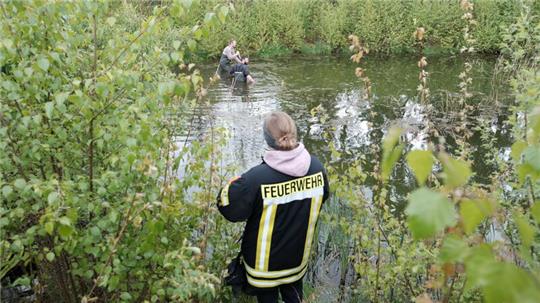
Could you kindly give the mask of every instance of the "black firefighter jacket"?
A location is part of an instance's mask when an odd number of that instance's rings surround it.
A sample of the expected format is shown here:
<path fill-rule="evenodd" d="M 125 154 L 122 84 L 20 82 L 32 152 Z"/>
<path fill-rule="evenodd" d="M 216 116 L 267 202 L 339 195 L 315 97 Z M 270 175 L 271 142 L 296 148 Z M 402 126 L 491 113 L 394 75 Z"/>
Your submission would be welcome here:
<path fill-rule="evenodd" d="M 311 248 L 314 238 L 315 228 L 322 204 L 329 196 L 329 187 L 327 177 L 323 167 L 318 159 L 311 155 L 311 163 L 307 175 L 303 177 L 293 177 L 280 172 L 263 163 L 254 167 L 239 177 L 233 179 L 223 188 L 218 196 L 218 208 L 222 215 L 230 221 L 236 222 L 247 220 L 241 249 L 247 274 L 248 283 L 257 288 L 267 288 L 295 282 L 302 278 L 306 271 Z"/>

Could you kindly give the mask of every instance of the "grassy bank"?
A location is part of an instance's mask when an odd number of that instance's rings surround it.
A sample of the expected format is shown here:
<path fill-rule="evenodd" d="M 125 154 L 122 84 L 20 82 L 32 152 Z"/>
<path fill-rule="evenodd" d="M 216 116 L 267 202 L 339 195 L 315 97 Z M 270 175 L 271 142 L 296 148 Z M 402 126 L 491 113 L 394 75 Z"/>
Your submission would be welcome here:
<path fill-rule="evenodd" d="M 204 43 L 201 55 L 207 57 L 214 57 L 219 55 L 227 40 L 233 38 L 237 39 L 241 51 L 250 55 L 269 56 L 286 55 L 293 52 L 309 54 L 326 54 L 342 52 L 348 48 L 347 35 L 352 34 L 358 35 L 372 52 L 387 54 L 401 54 L 415 51 L 415 41 L 413 33 L 417 27 L 424 27 L 426 31 L 426 52 L 431 53 L 457 53 L 464 42 L 463 31 L 466 21 L 462 19 L 463 12 L 458 1 L 424 1 L 420 0 L 404 1 L 358 0 L 306 0 L 288 1 L 284 0 L 250 1 L 234 1 L 234 11 L 223 26 L 211 33 L 210 38 Z M 475 47 L 477 51 L 484 53 L 497 53 L 500 47 L 503 29 L 507 27 L 522 13 L 539 15 L 540 3 L 532 1 L 498 0 L 479 0 L 474 2 L 474 18 L 478 23 L 471 31 L 476 40 Z M 194 15 L 189 18 L 199 18 L 216 5 L 227 1 L 213 0 L 197 3 L 199 15 Z"/>

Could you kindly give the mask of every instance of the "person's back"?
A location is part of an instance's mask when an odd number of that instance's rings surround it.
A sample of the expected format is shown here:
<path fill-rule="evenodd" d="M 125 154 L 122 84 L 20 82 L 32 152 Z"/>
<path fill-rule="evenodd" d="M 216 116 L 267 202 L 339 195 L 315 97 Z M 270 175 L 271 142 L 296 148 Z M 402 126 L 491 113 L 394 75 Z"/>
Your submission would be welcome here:
<path fill-rule="evenodd" d="M 223 188 L 218 198 L 218 208 L 227 219 L 234 222 L 247 220 L 242 246 L 242 254 L 247 274 L 247 281 L 256 292 L 259 302 L 277 302 L 278 289 L 286 302 L 300 302 L 302 295 L 302 279 L 306 271 L 312 244 L 314 240 L 315 227 L 322 204 L 328 197 L 328 183 L 323 166 L 317 158 L 310 155 L 301 143 L 296 143 L 296 127 L 288 115 L 278 112 L 270 115 L 265 121 L 265 139 L 273 149 L 265 153 L 262 164 L 254 167 L 240 177 L 233 180 Z M 282 130 L 292 130 L 284 136 Z M 275 123 L 288 125 L 275 127 Z"/>

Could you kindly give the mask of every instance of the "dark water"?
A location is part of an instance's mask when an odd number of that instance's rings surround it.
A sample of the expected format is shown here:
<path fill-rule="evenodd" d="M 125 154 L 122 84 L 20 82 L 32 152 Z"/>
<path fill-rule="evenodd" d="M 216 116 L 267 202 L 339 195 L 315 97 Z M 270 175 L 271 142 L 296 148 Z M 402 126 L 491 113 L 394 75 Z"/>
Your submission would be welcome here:
<path fill-rule="evenodd" d="M 468 103 L 474 106 L 464 111 L 465 116 L 460 118 L 459 112 L 462 107 L 458 105 L 460 74 L 463 70 L 464 59 L 459 57 L 429 58 L 427 70 L 429 74 L 428 86 L 432 94 L 428 103 L 419 102 L 416 89 L 419 83 L 418 76 L 417 58 L 370 58 L 362 64 L 372 83 L 372 96 L 368 100 L 363 98 L 363 85 L 354 74 L 355 64 L 346 58 L 321 57 L 293 57 L 288 59 L 274 60 L 252 60 L 250 70 L 257 83 L 251 86 L 238 84 L 233 89 L 230 82 L 223 79 L 211 85 L 208 90 L 209 106 L 200 108 L 197 118 L 199 131 L 203 132 L 211 126 L 225 128 L 230 139 L 223 152 L 227 162 L 235 164 L 239 172 L 259 163 L 265 147 L 261 127 L 262 115 L 273 110 L 282 110 L 290 114 L 297 123 L 300 138 L 310 152 L 338 170 L 345 168 L 351 161 L 359 159 L 365 172 L 373 170 L 380 153 L 375 146 L 380 146 L 385 133 L 392 124 L 400 124 L 407 129 L 403 139 L 408 149 L 426 149 L 433 138 L 427 131 L 427 124 L 432 123 L 445 140 L 446 149 L 451 152 L 457 149 L 456 142 L 462 133 L 458 129 L 460 121 L 466 121 L 466 127 L 472 134 L 465 140 L 469 149 L 475 175 L 474 182 L 487 183 L 491 173 L 497 170 L 493 157 L 508 158 L 511 139 L 507 107 L 512 101 L 506 86 L 497 84 L 495 73 L 495 59 L 475 58 L 468 59 L 473 63 L 472 84 L 469 89 L 474 94 Z M 339 285 L 351 285 L 354 275 L 347 259 L 350 243 L 346 236 L 336 237 L 336 231 L 323 223 L 320 227 L 319 239 L 314 260 L 307 278 L 310 284 L 325 291 L 318 294 L 318 301 L 330 302 L 338 300 Z M 413 177 L 404 164 L 397 164 L 391 178 L 390 201 L 398 212 L 404 207 L 406 196 L 416 185 Z M 338 159 L 333 159 L 329 150 L 329 143 L 334 144 L 341 154 Z M 201 71 L 208 77 L 215 72 L 215 66 L 204 66 Z M 368 178 L 365 185 L 366 197 L 370 198 L 370 186 L 373 181 Z M 312 116 L 311 110 L 319 105 L 321 109 L 316 117 Z M 326 140 L 322 133 L 330 134 Z M 321 115 L 326 117 L 326 121 L 321 121 Z"/>
<path fill-rule="evenodd" d="M 431 92 L 430 106 L 419 102 L 417 96 L 418 76 L 417 57 L 370 59 L 362 64 L 372 82 L 372 97 L 368 100 L 363 98 L 363 85 L 354 75 L 355 64 L 346 58 L 322 57 L 295 57 L 284 60 L 254 60 L 250 65 L 251 72 L 257 83 L 251 86 L 238 84 L 232 89 L 229 81 L 222 80 L 210 86 L 207 97 L 211 106 L 200 109 L 201 130 L 205 129 L 211 121 L 213 126 L 224 127 L 231 138 L 225 152 L 242 170 L 258 163 L 265 147 L 262 136 L 261 119 L 263 114 L 272 110 L 283 110 L 290 114 L 297 122 L 300 138 L 309 150 L 328 163 L 331 159 L 328 150 L 329 141 L 323 138 L 322 132 L 330 132 L 335 145 L 341 153 L 342 164 L 361 157 L 366 171 L 372 168 L 376 155 L 372 150 L 374 145 L 378 145 L 390 125 L 397 123 L 408 126 L 405 138 L 409 148 L 425 149 L 430 137 L 424 130 L 428 118 L 446 139 L 448 150 L 453 151 L 457 134 L 453 132 L 457 118 L 456 99 L 459 94 L 459 75 L 463 70 L 464 59 L 458 57 L 442 58 L 430 58 L 427 70 L 429 74 L 428 86 Z M 494 168 L 485 158 L 484 144 L 490 140 L 503 150 L 510 145 L 511 135 L 506 124 L 508 112 L 505 108 L 510 101 L 506 86 L 494 85 L 495 59 L 473 58 L 473 81 L 470 89 L 474 94 L 469 103 L 478 105 L 466 112 L 467 126 L 474 134 L 467 141 L 472 148 L 477 182 L 485 182 Z M 309 112 L 319 105 L 323 107 L 322 114 L 329 116 L 323 123 Z M 215 70 L 213 66 L 203 67 L 203 74 L 210 76 Z M 482 126 L 488 131 L 482 137 L 480 131 L 472 128 Z"/>

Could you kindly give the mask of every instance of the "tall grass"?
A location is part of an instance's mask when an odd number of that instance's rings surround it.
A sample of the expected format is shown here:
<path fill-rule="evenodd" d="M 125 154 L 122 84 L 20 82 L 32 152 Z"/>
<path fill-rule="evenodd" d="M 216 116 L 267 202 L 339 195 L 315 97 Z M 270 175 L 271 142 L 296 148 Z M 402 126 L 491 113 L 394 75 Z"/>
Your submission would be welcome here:
<path fill-rule="evenodd" d="M 279 55 L 294 52 L 302 52 L 312 54 L 324 54 L 340 52 L 348 47 L 347 36 L 351 33 L 362 38 L 365 45 L 373 52 L 385 54 L 399 54 L 407 52 L 414 52 L 415 41 L 412 34 L 417 27 L 424 27 L 428 38 L 425 42 L 427 55 L 436 52 L 457 53 L 463 42 L 463 35 L 462 31 L 464 23 L 458 1 L 432 0 L 383 1 L 379 0 L 275 0 L 253 1 L 243 0 L 234 2 L 235 11 L 223 26 L 211 33 L 211 38 L 205 42 L 201 55 L 212 57 L 219 55 L 227 40 L 233 38 L 238 39 L 240 50 L 247 54 Z M 475 4 L 475 18 L 478 23 L 473 33 L 477 40 L 476 47 L 479 53 L 497 53 L 502 39 L 502 31 L 511 24 L 515 17 L 520 15 L 524 3 L 531 7 L 532 14 L 540 15 L 540 4 L 533 2 L 510 0 L 477 0 Z M 209 0 L 198 3 L 198 11 L 202 14 L 225 0 Z M 187 18 L 200 18 L 201 16 L 194 15 Z"/>

